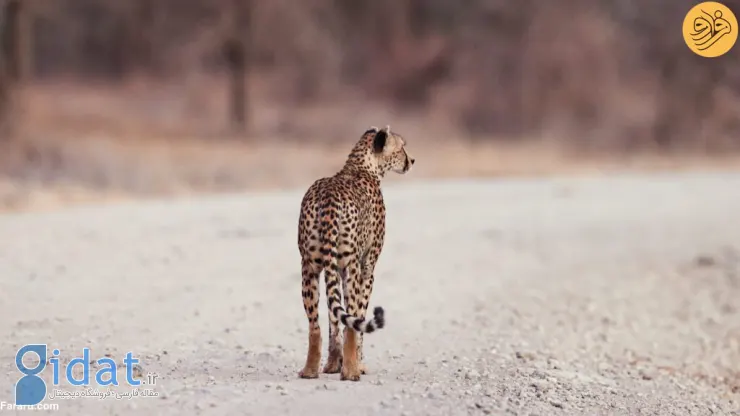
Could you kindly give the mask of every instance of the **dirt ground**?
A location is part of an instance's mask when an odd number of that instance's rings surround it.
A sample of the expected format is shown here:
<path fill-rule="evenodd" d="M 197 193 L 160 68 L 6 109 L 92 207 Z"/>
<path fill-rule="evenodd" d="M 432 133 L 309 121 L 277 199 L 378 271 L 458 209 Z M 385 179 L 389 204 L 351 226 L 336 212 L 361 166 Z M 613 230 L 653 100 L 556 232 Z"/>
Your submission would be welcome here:
<path fill-rule="evenodd" d="M 0 219 L 0 327 L 6 331 L 0 342 L 0 400 L 12 402 L 13 384 L 20 376 L 13 363 L 17 348 L 27 343 L 45 343 L 62 351 L 62 363 L 90 346 L 93 360 L 106 354 L 120 361 L 128 350 L 140 358 L 141 374 L 157 373 L 156 397 L 55 399 L 44 402 L 60 404 L 55 414 L 270 415 L 342 414 L 423 415 L 504 414 L 527 415 L 740 415 L 740 192 L 740 173 L 693 172 L 486 180 L 394 181 L 385 187 L 388 216 L 387 242 L 376 271 L 376 284 L 370 307 L 385 307 L 387 327 L 365 338 L 368 372 L 360 382 L 341 382 L 336 374 L 313 380 L 298 379 L 307 347 L 307 324 L 302 307 L 296 221 L 303 189 L 287 192 L 255 192 L 171 201 L 126 202 L 103 206 L 74 207 L 48 212 L 6 213 Z M 328 319 L 322 296 L 321 320 L 326 352 Z"/>
<path fill-rule="evenodd" d="M 75 139 L 41 135 L 34 139 L 0 145 L 0 212 L 43 211 L 71 205 L 138 200 L 145 198 L 192 196 L 206 194 L 302 188 L 308 180 L 339 171 L 356 139 L 349 135 L 335 141 L 307 138 L 292 141 L 284 137 L 257 138 L 246 141 L 189 137 L 168 138 L 155 136 L 130 137 L 81 135 Z M 647 172 L 651 171 L 724 170 L 740 167 L 740 154 L 733 152 L 707 154 L 699 151 L 654 152 L 648 151 L 620 152 L 576 150 L 556 141 L 506 142 L 488 140 L 479 142 L 462 140 L 453 135 L 447 140 L 431 139 L 409 127 L 408 149 L 419 162 L 419 168 L 411 178 L 387 178 L 388 183 L 449 179 L 519 177 L 537 177 L 568 174 L 606 174 L 626 170 Z"/>

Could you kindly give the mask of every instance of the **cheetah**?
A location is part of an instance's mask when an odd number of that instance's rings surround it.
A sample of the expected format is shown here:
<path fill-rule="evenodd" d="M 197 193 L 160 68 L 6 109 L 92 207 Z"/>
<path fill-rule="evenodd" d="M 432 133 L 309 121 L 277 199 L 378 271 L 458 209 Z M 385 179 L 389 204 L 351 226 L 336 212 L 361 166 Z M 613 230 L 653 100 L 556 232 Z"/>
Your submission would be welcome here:
<path fill-rule="evenodd" d="M 301 257 L 303 306 L 309 323 L 307 356 L 304 368 L 297 374 L 302 378 L 318 378 L 322 344 L 319 320 L 319 276 L 323 270 L 329 314 L 329 333 L 328 358 L 323 370 L 324 374 L 341 372 L 340 380 L 359 381 L 366 368 L 362 363 L 362 335 L 385 327 L 384 309 L 378 305 L 373 311 L 373 318 L 366 322 L 365 317 L 374 282 L 374 269 L 384 244 L 386 210 L 380 185 L 381 180 L 389 170 L 401 174 L 408 173 L 416 161 L 406 152 L 404 138 L 387 127 L 381 130 L 374 126 L 365 131 L 350 153 L 342 169 L 333 176 L 316 180 L 308 189 L 302 198 L 298 229 L 298 246 Z M 339 321 L 344 325 L 344 342 L 340 349 Z M 343 290 L 340 295 L 340 276 Z"/>

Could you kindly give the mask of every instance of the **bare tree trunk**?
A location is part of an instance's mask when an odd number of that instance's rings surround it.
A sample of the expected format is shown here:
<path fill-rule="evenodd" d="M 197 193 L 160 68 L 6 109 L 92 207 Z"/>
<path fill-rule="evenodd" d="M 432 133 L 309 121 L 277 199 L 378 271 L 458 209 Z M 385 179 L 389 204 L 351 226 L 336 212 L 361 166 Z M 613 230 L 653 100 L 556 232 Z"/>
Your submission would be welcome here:
<path fill-rule="evenodd" d="M 230 90 L 229 99 L 230 117 L 233 127 L 240 133 L 244 133 L 248 126 L 248 102 L 247 79 L 249 66 L 248 57 L 250 38 L 251 0 L 232 0 L 231 34 L 226 42 L 225 51 L 230 73 Z"/>
<path fill-rule="evenodd" d="M 6 16 L 6 6 L 5 2 L 1 2 L 0 5 L 0 141 L 2 141 L 5 137 L 4 127 L 7 119 L 7 107 L 8 83 L 6 51 L 5 45 L 6 43 L 6 29 L 7 25 Z"/>
<path fill-rule="evenodd" d="M 30 0 L 5 0 L 0 2 L 0 140 L 9 138 L 13 132 L 13 125 L 17 119 L 18 104 L 17 100 L 20 88 L 27 82 L 31 75 L 32 62 L 30 6 Z"/>
<path fill-rule="evenodd" d="M 153 31 L 155 12 L 155 0 L 129 0 L 129 6 L 122 19 L 122 23 L 123 27 L 122 32 L 122 60 L 126 67 L 120 69 L 124 74 L 128 75 L 132 72 L 137 73 L 141 72 L 150 73 L 154 71 L 154 55 L 152 43 L 156 41 Z"/>
<path fill-rule="evenodd" d="M 4 3 L 4 8 L 5 24 L 3 26 L 3 42 L 7 60 L 6 68 L 10 77 L 15 81 L 19 83 L 23 83 L 27 81 L 31 75 L 32 61 L 30 15 L 31 2 L 28 0 L 6 0 Z"/>

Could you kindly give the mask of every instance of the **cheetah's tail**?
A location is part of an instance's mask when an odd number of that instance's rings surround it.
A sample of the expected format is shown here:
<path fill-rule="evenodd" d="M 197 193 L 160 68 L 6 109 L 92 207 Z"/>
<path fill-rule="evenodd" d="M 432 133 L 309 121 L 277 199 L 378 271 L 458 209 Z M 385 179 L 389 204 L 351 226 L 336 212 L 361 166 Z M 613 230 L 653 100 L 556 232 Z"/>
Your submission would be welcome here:
<path fill-rule="evenodd" d="M 357 331 L 363 333 L 371 333 L 378 329 L 383 328 L 385 324 L 384 309 L 379 306 L 374 308 L 373 313 L 373 318 L 368 321 L 364 319 L 350 315 L 346 311 L 341 302 L 337 246 L 337 233 L 332 231 L 331 226 L 335 220 L 336 212 L 329 211 L 322 215 L 320 224 L 321 232 L 321 240 L 322 244 L 320 250 L 324 258 L 323 264 L 326 287 L 326 292 L 328 300 L 330 312 L 344 325 Z"/>

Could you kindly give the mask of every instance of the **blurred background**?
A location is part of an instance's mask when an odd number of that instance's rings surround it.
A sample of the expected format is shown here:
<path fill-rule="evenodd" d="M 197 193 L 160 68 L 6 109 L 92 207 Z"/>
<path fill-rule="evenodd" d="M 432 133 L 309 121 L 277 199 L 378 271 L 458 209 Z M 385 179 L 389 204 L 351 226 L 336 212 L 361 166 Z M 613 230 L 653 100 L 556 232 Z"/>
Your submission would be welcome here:
<path fill-rule="evenodd" d="M 540 174 L 628 167 L 740 166 L 735 154 L 740 148 L 740 51 L 737 45 L 726 55 L 710 60 L 691 53 L 680 34 L 684 16 L 697 1 L 677 0 L 0 0 L 0 209 L 26 209 L 79 201 L 284 187 L 305 187 L 317 177 L 331 174 L 341 166 L 352 144 L 369 125 L 388 125 L 405 136 L 418 162 L 412 178 Z M 722 3 L 739 14 L 740 0 L 727 0 Z"/>

